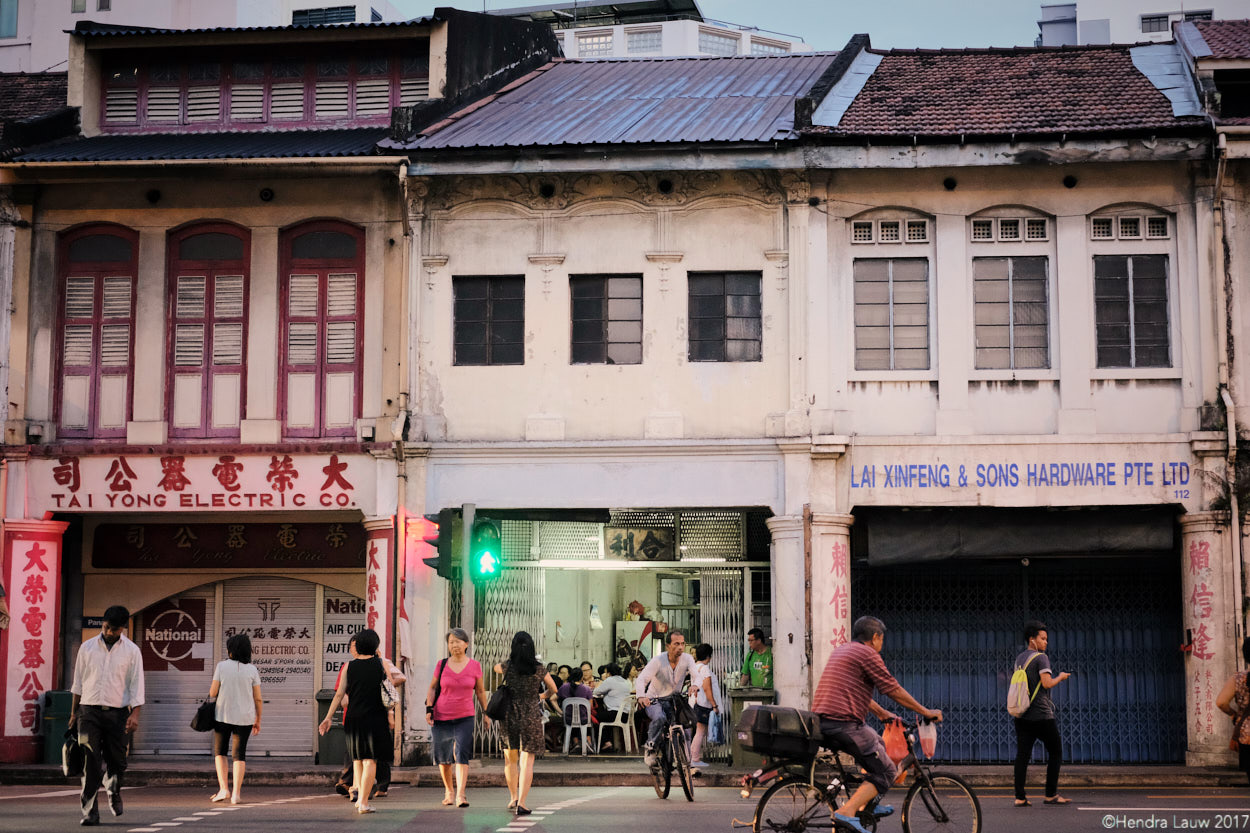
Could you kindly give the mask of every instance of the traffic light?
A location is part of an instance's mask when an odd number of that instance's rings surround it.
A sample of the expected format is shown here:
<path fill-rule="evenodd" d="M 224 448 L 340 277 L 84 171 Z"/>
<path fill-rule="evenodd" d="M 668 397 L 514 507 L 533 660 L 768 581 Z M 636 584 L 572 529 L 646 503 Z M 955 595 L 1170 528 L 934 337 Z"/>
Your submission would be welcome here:
<path fill-rule="evenodd" d="M 428 544 L 436 550 L 437 556 L 422 559 L 425 564 L 434 568 L 439 576 L 448 579 L 452 578 L 455 564 L 455 554 L 452 545 L 455 510 L 451 509 L 444 509 L 436 514 L 425 514 L 427 520 L 437 525 L 436 534 L 423 538 L 424 542 Z"/>
<path fill-rule="evenodd" d="M 500 577 L 503 566 L 500 527 L 498 522 L 487 519 L 476 519 L 473 524 L 470 554 L 470 565 L 471 577 L 474 584 L 488 583 Z"/>

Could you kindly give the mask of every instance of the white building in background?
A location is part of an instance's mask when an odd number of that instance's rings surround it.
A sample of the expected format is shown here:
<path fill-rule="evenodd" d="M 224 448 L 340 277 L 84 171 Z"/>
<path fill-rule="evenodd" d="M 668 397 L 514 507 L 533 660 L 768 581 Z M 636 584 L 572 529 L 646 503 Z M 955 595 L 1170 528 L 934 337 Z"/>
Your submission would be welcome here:
<path fill-rule="evenodd" d="M 1171 40 L 1173 22 L 1250 18 L 1250 0 L 1081 0 L 1077 3 L 1042 4 L 1036 45 L 1049 46 L 1155 42 Z"/>
<path fill-rule="evenodd" d="M 192 0 L 0 0 L 0 72 L 30 72 L 61 71 L 65 69 L 69 30 L 84 19 L 99 23 L 142 26 L 152 28 L 184 29 L 391 21 L 404 19 L 396 7 L 387 0 L 352 2 L 345 0 L 214 0 L 207 2 Z"/>
<path fill-rule="evenodd" d="M 705 18 L 695 0 L 636 0 L 623 3 L 573 2 L 494 10 L 488 13 L 548 23 L 555 31 L 566 57 L 571 59 L 691 56 L 775 55 L 811 51 L 811 47 L 795 36 Z"/>

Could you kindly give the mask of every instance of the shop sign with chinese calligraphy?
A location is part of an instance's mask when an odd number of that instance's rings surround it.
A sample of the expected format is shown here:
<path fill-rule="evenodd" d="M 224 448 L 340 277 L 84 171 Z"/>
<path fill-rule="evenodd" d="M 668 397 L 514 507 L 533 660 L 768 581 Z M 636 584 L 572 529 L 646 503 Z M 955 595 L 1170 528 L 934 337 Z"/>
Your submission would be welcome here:
<path fill-rule="evenodd" d="M 4 736 L 9 737 L 30 737 L 41 733 L 44 692 L 57 687 L 55 657 L 59 616 L 61 539 L 64 523 L 29 524 L 10 522 L 6 526 L 4 583 L 11 624 L 5 633 L 6 645 L 4 675 Z M 42 528 L 37 531 L 24 531 L 26 526 Z"/>
<path fill-rule="evenodd" d="M 95 568 L 110 569 L 282 568 L 289 569 L 316 568 L 342 568 L 357 569 L 366 565 L 366 531 L 359 523 L 254 523 L 241 522 L 216 524 L 104 523 L 96 527 L 92 539 L 91 562 Z"/>
<path fill-rule="evenodd" d="M 368 455 L 215 454 L 211 455 L 76 455 L 30 460 L 27 499 L 32 510 L 116 512 L 247 510 L 333 510 L 358 509 L 368 514 L 375 510 L 376 461 Z"/>

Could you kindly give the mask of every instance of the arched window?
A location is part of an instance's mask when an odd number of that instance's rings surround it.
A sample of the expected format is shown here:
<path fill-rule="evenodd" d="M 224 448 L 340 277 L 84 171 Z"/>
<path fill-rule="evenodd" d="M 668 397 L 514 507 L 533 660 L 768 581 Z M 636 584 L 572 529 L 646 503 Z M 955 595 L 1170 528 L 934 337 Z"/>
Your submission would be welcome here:
<path fill-rule="evenodd" d="M 169 329 L 167 346 L 169 432 L 171 437 L 230 437 L 238 435 L 246 392 L 247 303 L 249 286 L 250 236 L 246 231 L 222 222 L 178 230 L 169 237 Z"/>
<path fill-rule="evenodd" d="M 317 221 L 286 230 L 282 237 L 280 397 L 285 436 L 294 437 L 355 436 L 355 422 L 360 412 L 364 277 L 363 270 L 364 232 L 343 222 Z"/>
<path fill-rule="evenodd" d="M 65 232 L 59 240 L 60 332 L 56 403 L 58 435 L 69 438 L 97 438 L 124 437 L 132 412 L 133 386 L 133 348 L 138 235 L 128 228 L 104 224 L 94 224 Z"/>

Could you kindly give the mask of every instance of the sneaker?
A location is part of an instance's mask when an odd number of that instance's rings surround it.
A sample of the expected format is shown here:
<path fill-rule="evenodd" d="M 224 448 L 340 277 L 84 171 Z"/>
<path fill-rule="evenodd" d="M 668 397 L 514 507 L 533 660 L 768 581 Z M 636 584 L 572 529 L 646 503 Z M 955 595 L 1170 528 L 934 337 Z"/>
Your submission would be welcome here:
<path fill-rule="evenodd" d="M 643 759 L 645 765 L 650 768 L 655 768 L 658 762 L 658 758 L 654 749 L 651 745 L 644 746 Z"/>
<path fill-rule="evenodd" d="M 701 768 L 707 767 L 709 766 L 708 762 L 700 760 L 701 761 L 692 761 L 691 764 L 692 767 Z"/>
<path fill-rule="evenodd" d="M 835 813 L 833 817 L 835 830 L 852 831 L 855 833 L 869 833 L 857 819 L 850 818 L 840 814 Z"/>
<path fill-rule="evenodd" d="M 894 813 L 894 807 L 891 805 L 881 805 L 879 804 L 870 810 L 870 814 L 878 819 L 882 819 L 891 815 Z"/>

